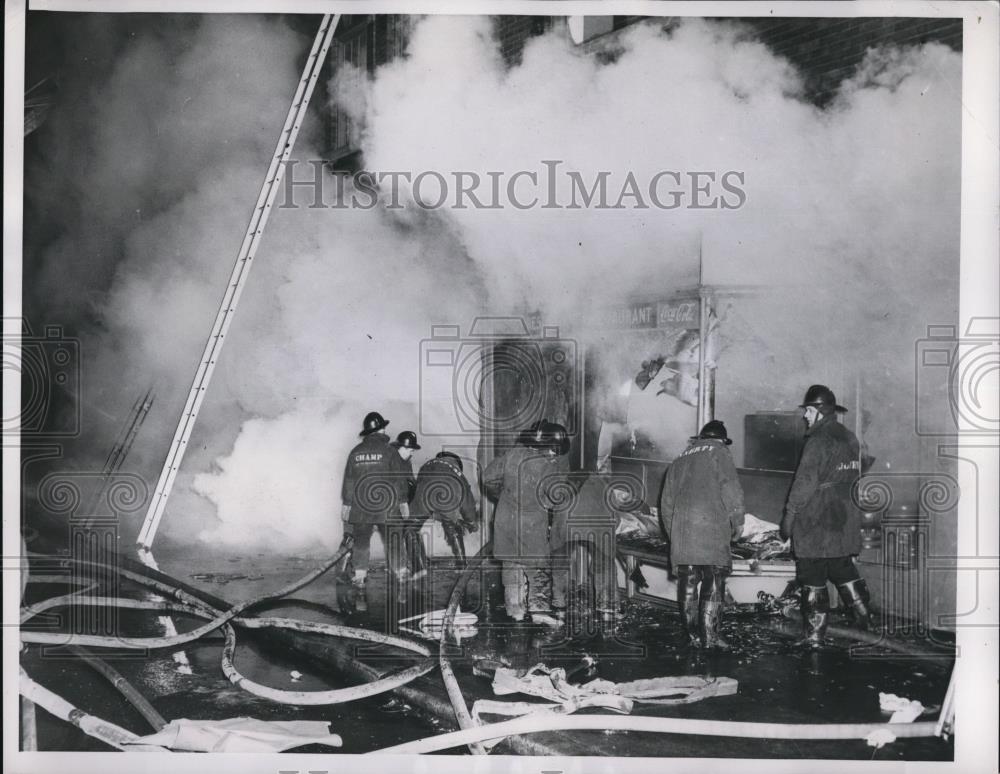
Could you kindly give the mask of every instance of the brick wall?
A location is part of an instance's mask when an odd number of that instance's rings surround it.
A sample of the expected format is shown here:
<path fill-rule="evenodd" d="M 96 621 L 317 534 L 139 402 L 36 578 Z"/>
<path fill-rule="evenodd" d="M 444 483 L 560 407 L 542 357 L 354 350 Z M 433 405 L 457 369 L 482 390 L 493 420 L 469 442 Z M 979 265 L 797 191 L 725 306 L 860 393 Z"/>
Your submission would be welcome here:
<path fill-rule="evenodd" d="M 753 36 L 779 55 L 785 57 L 804 74 L 807 99 L 822 106 L 832 98 L 839 83 L 854 72 L 869 49 L 887 44 L 910 45 L 937 42 L 959 51 L 962 47 L 962 19 L 939 19 L 904 18 L 747 18 L 740 20 L 753 31 Z M 330 58 L 331 63 L 346 57 L 342 50 L 353 39 L 365 49 L 362 53 L 370 71 L 401 53 L 407 37 L 409 17 L 386 15 L 344 16 Z M 561 17 L 538 16 L 494 16 L 494 33 L 505 61 L 510 67 L 520 63 L 524 47 L 529 40 L 558 26 L 562 21 Z M 621 31 L 634 24 L 645 23 L 669 26 L 678 23 L 676 18 L 647 18 L 632 16 L 615 16 L 613 31 L 585 43 L 580 48 L 604 60 L 614 59 L 616 48 L 620 49 Z M 347 122 L 334 111 L 328 135 L 332 158 L 351 156 L 354 149 L 344 143 L 348 131 Z"/>
<path fill-rule="evenodd" d="M 935 41 L 958 51 L 962 50 L 962 19 L 939 20 L 903 17 L 899 18 L 812 19 L 794 18 L 763 18 L 742 20 L 756 32 L 755 37 L 776 53 L 786 58 L 805 74 L 807 97 L 820 106 L 830 100 L 839 82 L 852 74 L 869 49 L 885 45 L 917 45 Z"/>
<path fill-rule="evenodd" d="M 511 65 L 519 63 L 525 45 L 530 38 L 543 34 L 554 26 L 555 17 L 539 16 L 498 16 L 493 19 L 495 35 L 506 64 Z"/>

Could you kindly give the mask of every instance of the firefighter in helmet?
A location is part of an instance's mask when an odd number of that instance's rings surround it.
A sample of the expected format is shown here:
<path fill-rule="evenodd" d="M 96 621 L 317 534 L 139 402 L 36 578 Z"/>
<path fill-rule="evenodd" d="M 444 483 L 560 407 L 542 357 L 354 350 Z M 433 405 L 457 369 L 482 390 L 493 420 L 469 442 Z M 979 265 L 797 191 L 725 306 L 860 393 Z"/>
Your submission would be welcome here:
<path fill-rule="evenodd" d="M 848 410 L 837 403 L 834 393 L 826 385 L 811 385 L 800 407 L 807 425 L 806 440 L 787 500 L 781 526 L 781 537 L 790 539 L 796 560 L 796 575 L 801 587 L 801 607 L 805 636 L 801 643 L 811 647 L 821 646 L 826 629 L 829 606 L 828 580 L 834 583 L 847 609 L 853 613 L 856 624 L 865 629 L 870 628 L 869 592 L 853 561 L 861 547 L 861 514 L 853 498 L 853 488 L 861 473 L 861 454 L 857 437 L 837 420 L 837 415 Z"/>
<path fill-rule="evenodd" d="M 685 634 L 682 644 L 727 650 L 730 644 L 720 635 L 721 618 L 725 595 L 725 580 L 732 567 L 730 542 L 742 533 L 745 515 L 742 488 L 728 447 L 731 443 L 723 421 L 713 420 L 704 425 L 699 434 L 689 439 L 688 447 L 670 464 L 665 478 L 660 504 L 662 526 L 669 539 L 671 561 L 677 577 L 678 602 Z"/>
<path fill-rule="evenodd" d="M 439 521 L 454 557 L 464 563 L 466 559 L 464 534 L 478 529 L 477 507 L 469 484 L 465 477 L 462 459 L 452 451 L 442 451 L 423 465 L 418 472 L 415 495 L 411 504 L 411 515 L 420 525 L 429 518 Z"/>
<path fill-rule="evenodd" d="M 419 580 L 425 576 L 428 562 L 419 533 L 420 524 L 413 519 L 409 504 L 412 500 L 416 485 L 412 460 L 414 452 L 421 449 L 416 434 L 411 431 L 403 431 L 389 444 L 397 450 L 397 458 L 395 462 L 399 476 L 405 480 L 406 490 L 406 507 L 401 507 L 400 511 L 404 518 L 402 538 L 406 558 L 406 562 L 394 557 L 392 564 L 400 581 Z"/>
<path fill-rule="evenodd" d="M 354 540 L 352 559 L 354 570 L 353 583 L 358 591 L 355 604 L 358 611 L 368 610 L 365 592 L 370 556 L 370 543 L 373 532 L 379 528 L 384 538 L 386 519 L 398 514 L 405 516 L 407 509 L 407 481 L 400 473 L 399 454 L 390 444 L 389 437 L 382 431 L 390 424 L 379 412 L 371 412 L 364 417 L 361 433 L 362 439 L 348 454 L 342 485 L 342 518 L 345 535 L 352 535 Z"/>
<path fill-rule="evenodd" d="M 494 556 L 502 563 L 502 577 L 507 613 L 515 621 L 523 621 L 528 613 L 534 622 L 556 627 L 562 626 L 563 617 L 552 609 L 549 533 L 550 511 L 562 506 L 569 469 L 567 455 L 569 445 L 565 427 L 542 420 L 520 436 L 518 444 L 490 462 L 482 476 L 487 494 L 497 502 L 493 525 Z"/>

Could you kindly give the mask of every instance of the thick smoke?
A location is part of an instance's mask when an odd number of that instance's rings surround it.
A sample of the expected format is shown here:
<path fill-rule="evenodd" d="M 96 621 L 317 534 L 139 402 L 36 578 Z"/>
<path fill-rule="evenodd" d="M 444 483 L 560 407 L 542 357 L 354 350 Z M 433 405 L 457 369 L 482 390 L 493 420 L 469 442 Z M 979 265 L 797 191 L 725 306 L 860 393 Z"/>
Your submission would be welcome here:
<path fill-rule="evenodd" d="M 129 44 L 100 89 L 50 126 L 62 151 L 83 163 L 89 187 L 63 169 L 59 178 L 41 178 L 31 194 L 43 199 L 68 177 L 81 189 L 77 207 L 63 216 L 64 236 L 38 251 L 43 280 L 34 288 L 61 320 L 93 316 L 98 324 L 83 329 L 83 433 L 60 464 L 98 471 L 136 397 L 152 385 L 157 397 L 124 469 L 141 473 L 153 488 L 294 89 L 309 40 L 278 22 L 249 17 L 208 17 L 182 40 L 146 30 Z M 363 413 L 376 408 L 390 417 L 393 433 L 415 423 L 419 376 L 419 340 L 431 323 L 469 317 L 481 288 L 446 223 L 402 223 L 376 212 L 278 209 L 270 223 L 173 492 L 160 536 L 185 541 L 195 536 L 240 545 L 256 544 L 293 550 L 336 545 L 340 540 L 339 487 L 344 456 L 356 439 Z M 296 153 L 303 161 L 321 156 L 315 140 L 324 129 L 306 123 Z M 84 287 L 91 291 L 92 307 L 70 311 Z M 142 513 L 121 527 L 126 540 L 135 536 Z"/>
<path fill-rule="evenodd" d="M 550 321 L 569 327 L 601 301 L 661 297 L 697 281 L 699 256 L 707 285 L 752 285 L 759 289 L 751 298 L 722 299 L 716 413 L 729 421 L 741 452 L 742 417 L 747 412 L 793 408 L 810 382 L 827 381 L 852 401 L 861 382 L 862 402 L 873 417 L 870 442 L 881 460 L 912 470 L 918 463 L 913 435 L 913 345 L 931 323 L 954 320 L 957 310 L 961 56 L 940 45 L 871 51 L 828 108 L 820 109 L 803 98 L 803 80 L 788 62 L 775 56 L 738 25 L 688 21 L 668 33 L 653 25 L 639 25 L 625 33 L 621 55 L 610 65 L 574 48 L 562 30 L 528 43 L 521 66 L 504 70 L 488 33 L 488 21 L 440 17 L 425 21 L 416 31 L 409 59 L 384 67 L 359 105 L 364 116 L 366 157 L 373 170 L 402 170 L 543 171 L 543 160 L 558 160 L 590 182 L 602 171 L 611 171 L 611 202 L 629 171 L 644 182 L 662 170 L 742 173 L 747 201 L 741 209 L 643 209 L 626 199 L 627 209 L 448 210 L 471 256 L 487 275 L 491 297 L 500 307 L 541 306 Z M 568 179 L 562 176 L 557 200 L 571 201 Z"/>
<path fill-rule="evenodd" d="M 829 108 L 820 110 L 802 98 L 802 78 L 737 26 L 690 21 L 667 33 L 647 24 L 626 31 L 621 54 L 610 64 L 575 49 L 562 29 L 529 43 L 519 66 L 504 66 L 485 18 L 434 17 L 418 22 L 405 57 L 380 69 L 372 82 L 332 84 L 356 116 L 367 167 L 376 171 L 544 172 L 543 160 L 558 160 L 587 180 L 606 170 L 613 203 L 629 170 L 642 182 L 662 170 L 743 173 L 746 204 L 734 210 L 640 209 L 628 198 L 625 209 L 438 210 L 279 209 L 274 212 L 164 522 L 164 535 L 296 551 L 339 542 L 339 487 L 343 461 L 366 410 L 380 409 L 392 419 L 391 432 L 419 427 L 420 345 L 433 323 L 467 324 L 478 313 L 540 308 L 547 321 L 569 331 L 588 310 L 636 296 L 657 297 L 697 281 L 700 252 L 706 283 L 758 285 L 760 294 L 722 303 L 717 410 L 739 438 L 743 413 L 794 406 L 809 382 L 828 381 L 848 396 L 859 362 L 880 399 L 882 457 L 907 447 L 905 409 L 912 411 L 912 344 L 928 323 L 954 318 L 957 297 L 960 56 L 940 46 L 872 53 Z M 81 467 L 102 460 L 118 427 L 94 412 L 121 418 L 139 392 L 154 384 L 159 398 L 128 463 L 155 481 L 297 77 L 308 38 L 278 23 L 248 17 L 206 18 L 179 44 L 166 37 L 138 37 L 86 103 L 92 117 L 73 114 L 71 126 L 83 135 L 60 140 L 83 155 L 91 178 L 63 237 L 43 252 L 52 294 L 66 293 L 60 271 L 79 233 L 101 233 L 115 249 L 68 264 L 80 287 L 99 275 L 112 277 L 109 291 L 95 297 L 100 334 L 87 339 L 85 430 Z M 306 126 L 295 154 L 303 160 L 319 156 L 319 126 Z M 568 179 L 562 176 L 556 197 L 569 202 Z M 436 452 L 433 440 L 415 461 Z M 442 423 L 447 404 L 432 408 Z"/>

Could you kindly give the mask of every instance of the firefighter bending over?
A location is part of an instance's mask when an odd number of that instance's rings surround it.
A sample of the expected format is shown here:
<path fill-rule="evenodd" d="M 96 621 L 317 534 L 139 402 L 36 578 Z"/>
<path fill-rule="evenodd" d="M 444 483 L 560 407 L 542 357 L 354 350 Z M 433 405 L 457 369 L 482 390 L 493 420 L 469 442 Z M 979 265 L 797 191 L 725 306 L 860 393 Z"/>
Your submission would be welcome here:
<path fill-rule="evenodd" d="M 415 495 L 411 504 L 411 515 L 418 529 L 429 518 L 439 521 L 454 557 L 464 563 L 466 559 L 464 533 L 478 530 L 477 508 L 470 486 L 464 475 L 462 459 L 454 452 L 442 451 L 422 466 L 418 472 Z"/>

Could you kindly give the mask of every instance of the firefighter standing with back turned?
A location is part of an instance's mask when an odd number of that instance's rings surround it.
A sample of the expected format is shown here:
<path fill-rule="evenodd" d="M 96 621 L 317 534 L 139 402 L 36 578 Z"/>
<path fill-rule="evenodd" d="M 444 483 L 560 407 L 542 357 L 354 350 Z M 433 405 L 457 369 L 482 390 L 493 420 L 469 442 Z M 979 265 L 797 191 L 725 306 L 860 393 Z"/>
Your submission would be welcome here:
<path fill-rule="evenodd" d="M 365 416 L 360 434 L 364 438 L 348 455 L 342 486 L 342 517 L 345 535 L 353 535 L 354 541 L 352 563 L 355 569 L 352 581 L 358 592 L 355 603 L 357 611 L 367 611 L 365 588 L 369 565 L 370 540 L 375 529 L 380 527 L 384 539 L 386 519 L 397 512 L 405 517 L 407 510 L 407 481 L 400 473 L 399 455 L 386 434 L 381 432 L 390 422 L 377 412 L 371 412 Z"/>
<path fill-rule="evenodd" d="M 397 449 L 398 458 L 394 461 L 397 467 L 398 474 L 404 478 L 406 483 L 406 508 L 401 505 L 400 511 L 406 521 L 403 526 L 403 549 L 407 558 L 405 563 L 402 559 L 394 563 L 399 581 L 418 580 L 425 576 L 428 562 L 419 533 L 420 523 L 414 520 L 410 511 L 409 504 L 413 497 L 416 485 L 413 469 L 412 457 L 414 452 L 421 449 L 416 434 L 411 431 L 402 431 L 390 445 Z"/>
<path fill-rule="evenodd" d="M 565 448 L 566 429 L 560 425 L 543 420 L 521 434 L 521 443 L 491 461 L 483 473 L 483 481 L 487 494 L 498 501 L 493 524 L 494 557 L 501 561 L 505 603 L 508 615 L 515 621 L 523 621 L 528 612 L 533 622 L 560 628 L 564 621 L 552 611 L 549 533 L 550 510 L 562 506 L 569 469 Z"/>
<path fill-rule="evenodd" d="M 725 595 L 725 580 L 732 567 L 730 542 L 741 534 L 745 516 L 742 488 L 728 447 L 731 443 L 723 422 L 713 419 L 706 424 L 698 435 L 690 439 L 688 447 L 669 466 L 661 495 L 660 512 L 663 528 L 669 539 L 671 560 L 677 579 L 678 599 L 685 636 L 681 644 L 693 646 L 700 644 L 707 648 L 725 650 L 730 644 L 719 635 Z"/>
<path fill-rule="evenodd" d="M 845 413 L 847 409 L 837 404 L 834 393 L 825 385 L 813 385 L 808 390 L 801 406 L 807 426 L 806 440 L 787 501 L 781 527 L 782 538 L 791 539 L 796 562 L 796 574 L 801 587 L 801 608 L 805 636 L 801 644 L 818 648 L 822 643 L 827 624 L 829 605 L 828 580 L 836 585 L 842 601 L 853 614 L 856 624 L 864 629 L 870 628 L 869 593 L 851 558 L 861 551 L 861 514 L 853 499 L 852 490 L 861 473 L 859 443 L 855 435 L 837 420 L 837 413 Z"/>

